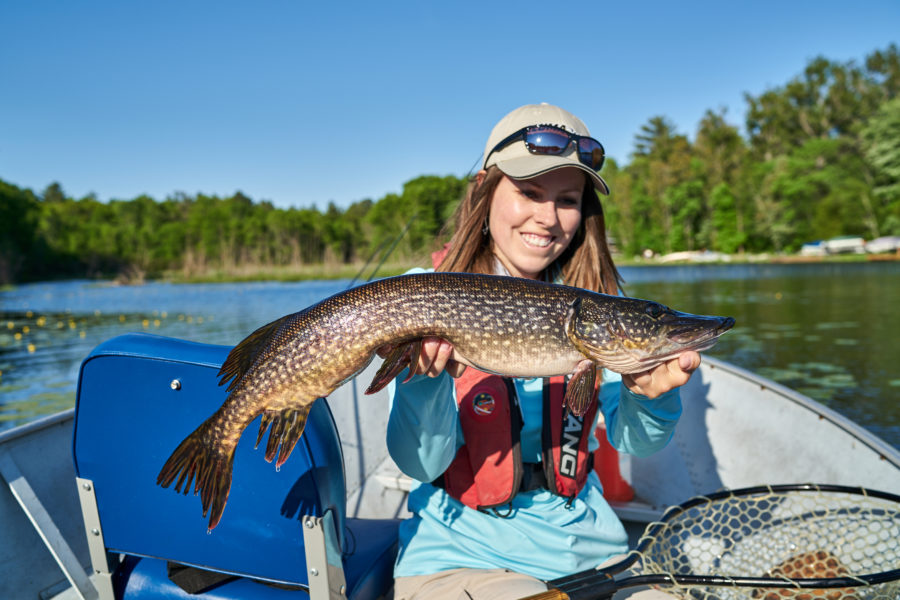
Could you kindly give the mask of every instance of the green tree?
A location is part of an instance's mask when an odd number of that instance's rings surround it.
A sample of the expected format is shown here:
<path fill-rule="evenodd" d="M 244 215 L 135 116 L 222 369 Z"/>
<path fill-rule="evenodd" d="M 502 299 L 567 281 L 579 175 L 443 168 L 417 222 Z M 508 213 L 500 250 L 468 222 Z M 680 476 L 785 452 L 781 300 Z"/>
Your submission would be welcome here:
<path fill-rule="evenodd" d="M 717 250 L 726 253 L 736 253 L 744 248 L 747 238 L 744 228 L 737 226 L 740 222 L 737 200 L 729 184 L 723 182 L 718 184 L 712 191 L 710 202 L 712 210 L 711 224 L 712 228 L 712 235 L 711 246 Z"/>
<path fill-rule="evenodd" d="M 0 180 L 0 285 L 11 283 L 18 280 L 24 270 L 31 268 L 30 259 L 37 253 L 46 253 L 37 234 L 38 215 L 39 209 L 37 197 L 29 190 L 24 190 Z"/>
<path fill-rule="evenodd" d="M 864 156 L 873 174 L 872 193 L 875 199 L 877 220 L 879 232 L 894 235 L 900 235 L 900 98 L 895 98 L 883 104 L 873 118 L 867 123 L 862 132 L 864 143 Z"/>
<path fill-rule="evenodd" d="M 673 125 L 665 117 L 657 116 L 650 119 L 636 136 L 633 162 L 626 169 L 630 171 L 639 187 L 632 195 L 632 200 L 635 204 L 635 239 L 645 248 L 669 252 L 672 248 L 672 239 L 669 234 L 673 230 L 676 206 L 665 198 L 667 190 L 694 177 L 691 169 L 692 149 L 686 137 L 676 133 Z"/>

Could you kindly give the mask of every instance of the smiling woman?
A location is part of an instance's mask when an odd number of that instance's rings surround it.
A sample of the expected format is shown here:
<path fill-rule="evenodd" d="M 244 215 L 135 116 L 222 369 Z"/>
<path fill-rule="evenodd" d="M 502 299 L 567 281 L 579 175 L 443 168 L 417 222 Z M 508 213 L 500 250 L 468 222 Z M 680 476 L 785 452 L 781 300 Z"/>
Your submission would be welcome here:
<path fill-rule="evenodd" d="M 666 445 L 682 412 L 678 387 L 686 383 L 700 362 L 697 346 L 681 347 L 655 366 L 621 376 L 604 371 L 601 386 L 596 386 L 596 367 L 579 364 L 567 384 L 562 378 L 502 377 L 495 373 L 510 371 L 490 367 L 483 371 L 460 363 L 451 339 L 424 338 L 413 356 L 408 377 L 391 387 L 393 399 L 387 434 L 387 446 L 398 468 L 421 483 L 411 491 L 408 506 L 414 517 L 400 528 L 400 555 L 395 570 L 395 598 L 518 598 L 547 589 L 542 580 L 593 567 L 627 548 L 625 531 L 607 503 L 587 456 L 599 445 L 594 432 L 602 413 L 611 444 L 622 451 L 645 456 Z M 603 148 L 580 119 L 559 107 L 542 104 L 519 107 L 500 120 L 488 137 L 482 165 L 453 219 L 451 243 L 432 258 L 437 271 L 497 274 L 558 283 L 617 296 L 620 280 L 605 238 L 606 227 L 599 197 L 610 190 L 597 171 L 603 164 Z M 638 320 L 598 327 L 574 317 L 582 311 L 605 310 L 585 302 L 570 305 L 567 330 L 578 338 L 582 354 L 603 339 L 629 339 L 643 335 Z M 532 309 L 495 297 L 511 314 L 529 313 Z M 563 398 L 577 398 L 569 414 L 562 414 Z M 538 343 L 533 358 L 545 361 L 554 352 L 543 352 Z M 398 351 L 387 347 L 380 351 L 390 358 Z M 651 309 L 646 318 L 662 317 Z M 493 343 L 508 343 L 499 334 Z"/>
<path fill-rule="evenodd" d="M 581 222 L 581 200 L 585 185 L 585 176 L 580 170 L 573 168 L 563 168 L 526 180 L 517 180 L 506 177 L 499 182 L 493 196 L 489 217 L 489 226 L 494 242 L 494 253 L 510 275 L 532 279 L 537 279 L 545 268 L 559 257 L 569 245 L 576 233 Z"/>

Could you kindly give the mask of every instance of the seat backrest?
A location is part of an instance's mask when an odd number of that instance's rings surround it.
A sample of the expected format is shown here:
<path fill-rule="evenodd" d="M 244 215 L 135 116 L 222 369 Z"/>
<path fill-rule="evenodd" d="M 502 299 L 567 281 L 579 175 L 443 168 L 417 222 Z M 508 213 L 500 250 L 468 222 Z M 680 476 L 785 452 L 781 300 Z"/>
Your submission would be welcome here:
<path fill-rule="evenodd" d="M 112 552 L 160 558 L 218 571 L 300 585 L 308 583 L 301 515 L 322 516 L 329 508 L 337 520 L 336 531 L 344 532 L 345 498 L 343 462 L 338 434 L 328 404 L 320 398 L 311 410 L 304 433 L 287 462 L 278 471 L 263 459 L 264 448 L 253 451 L 259 419 L 252 423 L 242 437 L 235 454 L 232 487 L 221 523 L 209 534 L 198 497 L 185 496 L 155 484 L 162 465 L 177 445 L 224 402 L 227 391 L 218 385 L 218 371 L 230 348 L 142 334 L 127 334 L 100 344 L 82 363 L 78 389 L 74 441 L 74 455 L 76 474 L 93 482 L 105 546 Z"/>

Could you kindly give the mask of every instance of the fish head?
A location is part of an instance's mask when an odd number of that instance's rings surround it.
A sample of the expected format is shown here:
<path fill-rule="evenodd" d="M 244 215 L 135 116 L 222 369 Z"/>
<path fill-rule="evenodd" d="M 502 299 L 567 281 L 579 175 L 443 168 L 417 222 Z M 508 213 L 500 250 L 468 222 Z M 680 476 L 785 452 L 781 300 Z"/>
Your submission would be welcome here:
<path fill-rule="evenodd" d="M 646 371 L 686 351 L 701 351 L 711 348 L 720 336 L 734 326 L 734 318 L 728 317 L 697 315 L 673 310 L 657 302 L 631 298 L 594 294 L 580 297 L 570 305 L 567 317 L 567 333 L 574 345 L 589 358 L 602 366 L 619 373 L 630 373 Z"/>

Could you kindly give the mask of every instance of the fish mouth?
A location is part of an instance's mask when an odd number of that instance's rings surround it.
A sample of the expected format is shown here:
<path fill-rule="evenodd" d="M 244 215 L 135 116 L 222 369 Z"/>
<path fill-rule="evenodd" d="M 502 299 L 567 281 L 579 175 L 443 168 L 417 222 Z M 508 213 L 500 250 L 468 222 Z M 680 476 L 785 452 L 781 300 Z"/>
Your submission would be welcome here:
<path fill-rule="evenodd" d="M 666 339 L 676 345 L 672 350 L 661 354 L 637 358 L 637 363 L 643 371 L 652 368 L 687 351 L 701 352 L 712 348 L 716 343 L 719 337 L 733 327 L 735 323 L 735 319 L 731 317 L 706 317 L 700 323 L 696 319 L 672 330 L 666 334 Z"/>
<path fill-rule="evenodd" d="M 705 345 L 710 342 L 714 343 L 717 338 L 732 328 L 735 323 L 735 319 L 731 317 L 708 317 L 699 322 L 695 320 L 683 326 L 674 328 L 666 334 L 667 339 L 675 343 L 682 345 L 687 349 L 696 349 L 695 346 Z"/>

